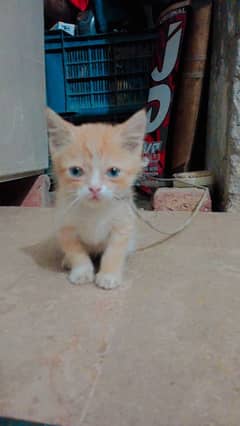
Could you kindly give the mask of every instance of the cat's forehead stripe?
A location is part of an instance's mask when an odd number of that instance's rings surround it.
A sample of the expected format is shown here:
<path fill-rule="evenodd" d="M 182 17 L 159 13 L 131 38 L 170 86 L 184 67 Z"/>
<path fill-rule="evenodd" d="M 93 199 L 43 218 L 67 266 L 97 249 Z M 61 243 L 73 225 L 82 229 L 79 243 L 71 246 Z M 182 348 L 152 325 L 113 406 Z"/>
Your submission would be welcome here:
<path fill-rule="evenodd" d="M 114 132 L 113 126 L 101 123 L 93 125 L 88 124 L 80 126 L 77 131 L 77 141 L 81 144 L 88 155 L 92 155 L 97 152 L 99 155 L 103 155 L 104 153 L 110 146 L 113 147 L 112 144 L 114 137 L 116 137 L 116 131 Z"/>

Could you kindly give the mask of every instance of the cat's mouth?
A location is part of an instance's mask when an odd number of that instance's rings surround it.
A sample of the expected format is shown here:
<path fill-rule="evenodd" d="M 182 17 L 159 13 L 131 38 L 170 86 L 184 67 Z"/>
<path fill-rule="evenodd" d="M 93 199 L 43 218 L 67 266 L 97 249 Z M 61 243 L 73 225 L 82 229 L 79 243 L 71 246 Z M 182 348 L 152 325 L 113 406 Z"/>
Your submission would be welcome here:
<path fill-rule="evenodd" d="M 101 195 L 97 194 L 94 194 L 92 195 L 88 198 L 92 201 L 93 201 L 97 202 L 101 200 Z"/>

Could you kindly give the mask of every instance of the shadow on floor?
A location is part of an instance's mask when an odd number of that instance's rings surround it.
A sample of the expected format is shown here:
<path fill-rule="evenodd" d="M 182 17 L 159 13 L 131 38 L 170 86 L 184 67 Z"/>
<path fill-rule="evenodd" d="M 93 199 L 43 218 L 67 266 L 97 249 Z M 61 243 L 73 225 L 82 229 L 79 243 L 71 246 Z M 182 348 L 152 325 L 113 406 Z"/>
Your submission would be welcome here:
<path fill-rule="evenodd" d="M 61 272 L 63 269 L 61 265 L 62 261 L 63 255 L 57 244 L 57 240 L 53 237 L 34 245 L 22 248 L 23 252 L 32 258 L 37 265 L 44 269 L 50 270 L 56 272 Z M 95 272 L 97 273 L 99 269 L 100 265 L 101 255 L 91 256 L 91 258 L 95 268 Z"/>
<path fill-rule="evenodd" d="M 62 270 L 61 266 L 62 254 L 60 250 L 57 245 L 56 239 L 53 237 L 42 241 L 34 245 L 22 248 L 23 252 L 32 258 L 36 264 L 40 266 L 41 268 L 51 270 L 55 272 L 59 272 Z"/>

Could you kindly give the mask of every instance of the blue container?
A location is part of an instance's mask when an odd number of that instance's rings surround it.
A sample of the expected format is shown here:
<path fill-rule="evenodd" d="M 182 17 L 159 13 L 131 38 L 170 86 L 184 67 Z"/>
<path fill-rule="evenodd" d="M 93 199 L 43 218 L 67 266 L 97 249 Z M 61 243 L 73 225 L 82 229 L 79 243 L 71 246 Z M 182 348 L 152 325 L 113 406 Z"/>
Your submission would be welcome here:
<path fill-rule="evenodd" d="M 104 38 L 100 36 L 95 36 L 90 39 L 70 36 L 66 35 L 62 32 L 52 32 L 45 35 L 45 53 L 47 98 L 48 106 L 59 113 L 76 113 L 84 117 L 133 112 L 145 105 L 148 94 L 150 73 L 152 69 L 154 47 L 156 38 L 155 34 L 134 35 L 120 34 L 105 35 Z"/>

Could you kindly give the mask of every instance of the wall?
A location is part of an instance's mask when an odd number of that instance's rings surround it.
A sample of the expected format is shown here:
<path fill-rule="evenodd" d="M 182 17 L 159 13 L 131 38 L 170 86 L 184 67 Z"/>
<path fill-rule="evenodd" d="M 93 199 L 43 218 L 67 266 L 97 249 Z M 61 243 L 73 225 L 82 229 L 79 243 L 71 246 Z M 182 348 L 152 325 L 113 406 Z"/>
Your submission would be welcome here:
<path fill-rule="evenodd" d="M 214 172 L 216 179 L 216 185 L 219 198 L 219 206 L 227 211 L 231 210 L 240 211 L 240 0 L 214 0 L 213 13 L 212 54 L 210 90 L 207 144 L 207 167 Z"/>
<path fill-rule="evenodd" d="M 0 128 L 1 132 L 0 145 L 0 181 L 35 173 L 48 166 L 48 155 L 46 125 L 44 114 L 45 96 L 45 83 L 43 37 L 43 0 L 0 0 Z"/>

